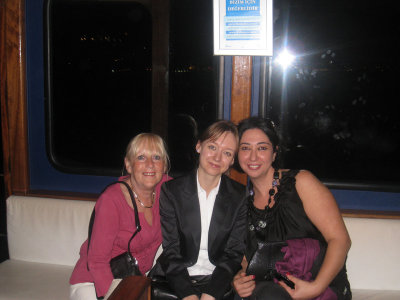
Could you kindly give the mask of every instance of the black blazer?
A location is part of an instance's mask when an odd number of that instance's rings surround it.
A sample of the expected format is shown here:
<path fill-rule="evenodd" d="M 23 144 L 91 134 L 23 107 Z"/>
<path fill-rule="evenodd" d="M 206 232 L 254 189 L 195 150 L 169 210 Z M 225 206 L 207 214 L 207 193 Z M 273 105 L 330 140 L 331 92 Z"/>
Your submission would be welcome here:
<path fill-rule="evenodd" d="M 196 293 L 192 285 L 187 268 L 194 265 L 197 261 L 199 253 L 201 233 L 200 207 L 198 198 L 196 177 L 197 171 L 194 171 L 187 175 L 167 182 L 162 186 L 160 200 L 160 210 L 163 241 L 163 252 L 158 259 L 154 274 L 160 276 L 160 266 L 170 285 L 180 299 Z M 223 175 L 221 179 L 220 187 L 215 200 L 208 237 L 208 250 L 210 262 L 216 266 L 212 274 L 211 280 L 206 289 L 205 293 L 209 294 L 218 299 L 222 297 L 230 284 L 234 276 L 240 268 L 245 249 L 245 241 L 247 221 L 247 206 L 245 200 L 245 187 L 237 182 Z"/>

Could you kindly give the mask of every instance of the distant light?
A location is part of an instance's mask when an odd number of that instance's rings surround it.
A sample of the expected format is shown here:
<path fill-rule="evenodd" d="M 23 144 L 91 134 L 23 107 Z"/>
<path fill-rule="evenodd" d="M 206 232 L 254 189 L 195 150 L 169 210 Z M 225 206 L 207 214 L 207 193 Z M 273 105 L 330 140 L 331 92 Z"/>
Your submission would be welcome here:
<path fill-rule="evenodd" d="M 295 58 L 295 56 L 290 53 L 287 49 L 284 49 L 278 56 L 275 61 L 281 65 L 283 69 L 285 69 L 292 64 Z"/>

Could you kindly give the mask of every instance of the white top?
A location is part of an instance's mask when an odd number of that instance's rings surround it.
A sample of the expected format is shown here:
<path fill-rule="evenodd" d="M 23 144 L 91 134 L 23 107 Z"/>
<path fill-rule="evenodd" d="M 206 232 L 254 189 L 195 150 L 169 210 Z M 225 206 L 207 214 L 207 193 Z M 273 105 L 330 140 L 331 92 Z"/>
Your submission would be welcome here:
<path fill-rule="evenodd" d="M 209 260 L 208 251 L 208 235 L 212 214 L 216 197 L 218 193 L 221 179 L 219 180 L 218 184 L 215 188 L 211 190 L 207 198 L 206 192 L 200 185 L 198 178 L 198 172 L 197 175 L 197 187 L 199 203 L 200 207 L 201 227 L 201 235 L 200 248 L 198 258 L 196 264 L 188 268 L 189 276 L 200 275 L 210 275 L 214 271 L 215 267 Z"/>

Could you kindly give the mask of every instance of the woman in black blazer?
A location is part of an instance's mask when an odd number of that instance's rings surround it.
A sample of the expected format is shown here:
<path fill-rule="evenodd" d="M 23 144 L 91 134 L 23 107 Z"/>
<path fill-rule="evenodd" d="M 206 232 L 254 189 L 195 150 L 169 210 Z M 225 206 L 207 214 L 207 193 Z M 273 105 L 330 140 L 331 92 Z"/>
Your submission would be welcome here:
<path fill-rule="evenodd" d="M 241 263 L 245 249 L 246 219 L 247 210 L 245 202 L 245 187 L 224 175 L 233 164 L 238 145 L 238 135 L 236 127 L 231 121 L 219 121 L 209 126 L 197 142 L 196 149 L 199 154 L 199 165 L 197 169 L 187 175 L 168 182 L 163 185 L 160 198 L 160 210 L 163 240 L 163 252 L 158 259 L 152 273 L 154 279 L 159 275 L 165 275 L 171 292 L 180 299 L 189 300 L 207 300 L 227 298 L 228 292 L 231 288 L 230 283 L 236 273 L 241 267 Z M 156 298 L 165 298 L 156 292 Z M 153 281 L 153 286 L 157 290 L 157 283 Z"/>

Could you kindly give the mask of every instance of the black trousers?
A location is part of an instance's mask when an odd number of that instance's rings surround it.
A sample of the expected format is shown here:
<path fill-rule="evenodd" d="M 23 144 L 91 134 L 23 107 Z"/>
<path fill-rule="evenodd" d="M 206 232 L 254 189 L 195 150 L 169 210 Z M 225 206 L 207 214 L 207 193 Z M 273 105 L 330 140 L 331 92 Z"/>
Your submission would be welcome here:
<path fill-rule="evenodd" d="M 178 296 L 174 292 L 170 287 L 165 277 L 157 277 L 152 278 L 151 291 L 151 300 L 179 300 Z M 193 286 L 197 293 L 198 297 L 200 297 L 211 278 L 211 275 L 199 275 L 195 276 L 190 276 Z M 229 288 L 224 295 L 223 300 L 233 300 L 234 296 L 233 288 Z"/>

